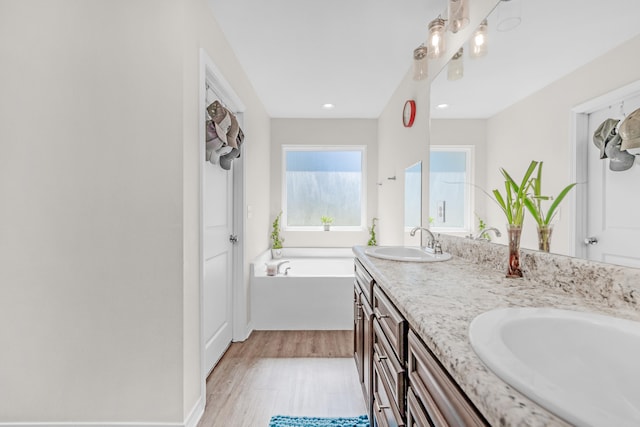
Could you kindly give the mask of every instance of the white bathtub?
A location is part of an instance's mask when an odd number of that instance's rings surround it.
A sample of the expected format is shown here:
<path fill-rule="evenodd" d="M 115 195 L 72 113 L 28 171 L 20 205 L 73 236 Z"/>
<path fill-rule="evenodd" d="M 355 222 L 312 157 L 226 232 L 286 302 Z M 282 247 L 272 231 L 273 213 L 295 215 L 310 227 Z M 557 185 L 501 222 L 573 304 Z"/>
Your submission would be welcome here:
<path fill-rule="evenodd" d="M 345 330 L 353 328 L 353 282 L 354 278 L 353 255 L 351 248 L 284 248 L 282 258 L 274 261 L 290 261 L 279 268 L 281 273 L 276 276 L 267 276 L 265 263 L 272 261 L 270 252 L 265 252 L 255 259 L 251 266 L 251 322 L 255 330 Z M 290 267 L 285 276 L 286 267 Z"/>

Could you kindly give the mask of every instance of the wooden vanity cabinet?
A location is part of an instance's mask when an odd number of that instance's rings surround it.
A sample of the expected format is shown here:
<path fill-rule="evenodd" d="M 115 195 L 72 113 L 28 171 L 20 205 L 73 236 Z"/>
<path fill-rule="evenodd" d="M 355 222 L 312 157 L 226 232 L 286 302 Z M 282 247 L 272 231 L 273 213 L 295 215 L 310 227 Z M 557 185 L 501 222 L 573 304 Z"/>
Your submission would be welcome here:
<path fill-rule="evenodd" d="M 372 394 L 373 358 L 373 345 L 372 341 L 373 337 L 372 325 L 373 319 L 373 312 L 371 304 L 374 282 L 371 276 L 356 258 L 355 263 L 354 298 L 354 356 L 369 415 L 371 422 L 372 407 L 373 403 Z"/>
<path fill-rule="evenodd" d="M 393 396 L 393 392 L 389 388 L 389 384 L 385 377 L 384 370 L 380 361 L 374 359 L 373 371 L 372 398 L 373 405 L 372 412 L 370 416 L 372 427 L 404 427 L 405 425 L 403 414 L 398 407 Z"/>
<path fill-rule="evenodd" d="M 407 367 L 409 387 L 409 392 L 407 418 L 410 426 L 423 426 L 446 427 L 450 426 L 485 427 L 489 425 L 429 349 L 411 329 L 408 334 L 408 358 Z M 426 425 L 424 420 L 430 420 Z"/>
<path fill-rule="evenodd" d="M 374 426 L 405 426 L 405 412 L 406 374 L 405 370 L 406 338 L 407 322 L 375 282 L 373 288 L 373 359 L 374 363 L 373 386 L 373 410 Z"/>
<path fill-rule="evenodd" d="M 368 410 L 370 422 L 373 427 L 488 427 L 489 425 L 431 351 L 410 327 L 407 321 L 357 258 L 355 264 L 354 299 L 354 355 Z"/>

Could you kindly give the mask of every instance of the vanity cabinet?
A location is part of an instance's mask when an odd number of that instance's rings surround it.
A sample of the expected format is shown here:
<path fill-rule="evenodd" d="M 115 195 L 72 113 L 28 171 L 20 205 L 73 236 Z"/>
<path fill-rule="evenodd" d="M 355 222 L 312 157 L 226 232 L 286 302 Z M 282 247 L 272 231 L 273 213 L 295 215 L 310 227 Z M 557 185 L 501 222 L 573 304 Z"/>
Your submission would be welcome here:
<path fill-rule="evenodd" d="M 393 427 L 476 427 L 489 425 L 431 351 L 411 328 L 407 321 L 357 258 L 355 262 L 354 305 L 354 354 L 372 426 Z"/>
<path fill-rule="evenodd" d="M 454 426 L 484 427 L 489 425 L 450 376 L 435 356 L 417 335 L 414 331 L 410 330 L 408 334 L 408 355 L 407 368 L 409 388 L 407 417 L 410 426 L 433 426 L 437 427 Z"/>
<path fill-rule="evenodd" d="M 374 283 L 373 279 L 360 262 L 356 258 L 355 263 L 354 298 L 354 356 L 369 415 L 371 419 L 373 400 L 372 402 L 373 354 L 373 334 L 372 330 L 373 314 L 372 304 L 373 296 L 372 297 Z"/>
<path fill-rule="evenodd" d="M 373 351 L 374 365 L 377 369 L 377 378 L 383 382 L 392 408 L 400 414 L 405 414 L 405 395 L 406 383 L 405 378 L 406 328 L 407 322 L 387 297 L 377 284 L 374 284 L 373 291 Z M 374 395 L 374 410 L 376 399 Z M 378 387 L 379 392 L 382 387 Z"/>

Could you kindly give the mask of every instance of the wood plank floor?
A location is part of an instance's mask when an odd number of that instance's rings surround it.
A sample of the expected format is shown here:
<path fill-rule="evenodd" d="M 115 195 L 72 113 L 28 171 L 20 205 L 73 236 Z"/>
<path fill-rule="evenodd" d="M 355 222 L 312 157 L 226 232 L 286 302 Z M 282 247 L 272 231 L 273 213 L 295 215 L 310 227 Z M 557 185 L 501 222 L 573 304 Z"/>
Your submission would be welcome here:
<path fill-rule="evenodd" d="M 206 382 L 207 398 L 205 412 L 198 427 L 267 427 L 272 415 L 316 416 L 354 416 L 367 413 L 353 357 L 353 331 L 254 331 L 246 342 L 233 343 L 210 375 Z"/>

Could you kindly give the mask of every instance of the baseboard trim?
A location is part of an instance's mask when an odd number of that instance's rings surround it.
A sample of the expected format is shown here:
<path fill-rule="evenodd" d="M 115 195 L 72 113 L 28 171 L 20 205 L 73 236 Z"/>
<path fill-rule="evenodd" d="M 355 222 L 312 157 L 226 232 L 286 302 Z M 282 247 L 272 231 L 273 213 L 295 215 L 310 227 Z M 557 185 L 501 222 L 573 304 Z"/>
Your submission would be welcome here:
<path fill-rule="evenodd" d="M 185 423 L 163 423 L 141 422 L 109 422 L 105 421 L 103 422 L 17 422 L 13 423 L 9 422 L 0 422 L 0 427 L 185 427 Z"/>
<path fill-rule="evenodd" d="M 205 405 L 205 396 L 201 396 L 196 403 L 187 417 L 184 422 L 184 427 L 196 427 L 204 413 Z"/>
<path fill-rule="evenodd" d="M 202 395 L 196 403 L 183 423 L 163 423 L 141 422 L 52 422 L 0 422 L 0 427 L 196 427 L 204 413 L 204 404 L 205 400 Z"/>

